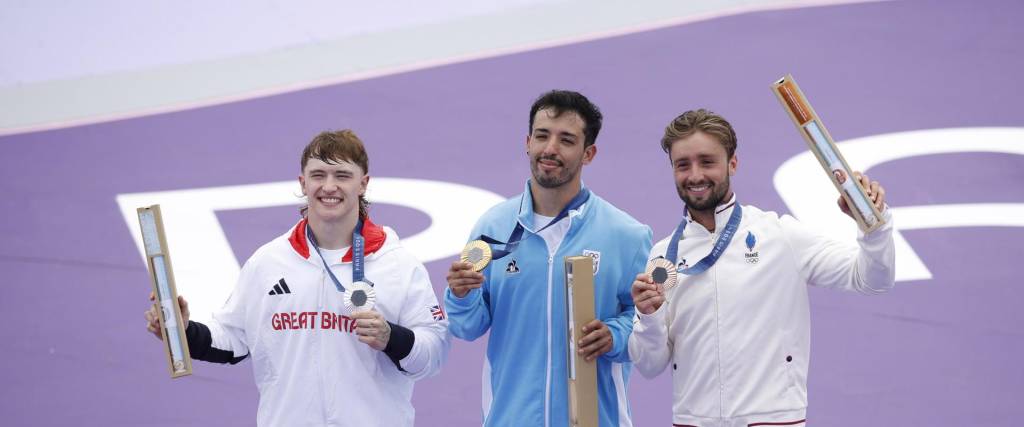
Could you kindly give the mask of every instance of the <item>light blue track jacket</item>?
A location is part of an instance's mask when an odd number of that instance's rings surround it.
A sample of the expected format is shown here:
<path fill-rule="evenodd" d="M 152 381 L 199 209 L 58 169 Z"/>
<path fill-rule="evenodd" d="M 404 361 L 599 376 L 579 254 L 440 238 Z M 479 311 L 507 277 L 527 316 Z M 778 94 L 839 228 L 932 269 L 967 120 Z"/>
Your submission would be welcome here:
<path fill-rule="evenodd" d="M 525 227 L 524 237 L 514 252 L 499 260 L 494 260 L 483 272 L 485 278 L 482 288 L 472 290 L 463 298 L 457 298 L 446 288 L 445 303 L 452 335 L 472 342 L 490 329 L 483 376 L 483 417 L 485 426 L 568 426 L 567 355 L 567 323 L 565 306 L 564 257 L 587 254 L 595 258 L 595 314 L 612 330 L 613 349 L 598 359 L 600 426 L 631 426 L 626 393 L 630 369 L 627 341 L 633 325 L 634 306 L 629 290 L 636 274 L 643 271 L 652 242 L 651 230 L 593 193 L 580 209 L 569 214 L 570 227 L 555 254 L 549 254 L 545 240 L 532 232 L 546 224 L 533 224 L 532 199 L 528 182 L 525 193 L 492 207 L 478 222 L 470 237 L 474 239 L 483 234 L 505 242 L 518 222 Z"/>

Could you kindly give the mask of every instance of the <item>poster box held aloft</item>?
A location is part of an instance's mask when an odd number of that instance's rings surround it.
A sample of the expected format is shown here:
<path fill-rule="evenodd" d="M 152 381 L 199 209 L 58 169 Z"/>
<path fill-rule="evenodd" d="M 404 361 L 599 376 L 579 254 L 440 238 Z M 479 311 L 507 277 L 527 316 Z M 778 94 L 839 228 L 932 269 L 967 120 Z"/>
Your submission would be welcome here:
<path fill-rule="evenodd" d="M 791 75 L 787 75 L 772 84 L 772 90 L 796 126 L 811 150 L 814 154 L 847 204 L 860 229 L 866 233 L 874 230 L 885 223 L 881 213 L 868 198 L 866 190 L 858 180 L 854 178 L 851 169 L 817 114 L 813 109 Z"/>

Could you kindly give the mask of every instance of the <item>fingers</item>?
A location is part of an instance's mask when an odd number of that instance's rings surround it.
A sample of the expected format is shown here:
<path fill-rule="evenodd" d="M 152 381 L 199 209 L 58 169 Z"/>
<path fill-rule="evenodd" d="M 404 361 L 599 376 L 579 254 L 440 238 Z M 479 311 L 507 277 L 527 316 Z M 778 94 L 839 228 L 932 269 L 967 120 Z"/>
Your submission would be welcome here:
<path fill-rule="evenodd" d="M 471 290 L 481 287 L 484 279 L 483 273 L 472 270 L 472 265 L 465 262 L 457 261 L 452 263 L 446 278 L 450 288 L 456 296 L 462 298 Z"/>
<path fill-rule="evenodd" d="M 460 273 L 458 272 L 468 271 L 472 272 L 472 264 L 466 262 L 458 261 L 454 261 L 450 267 L 449 272 L 449 277 L 454 273 Z"/>
<path fill-rule="evenodd" d="M 650 315 L 657 311 L 665 302 L 665 295 L 657 294 L 639 299 L 639 302 L 635 302 L 636 310 L 645 315 Z"/>
<path fill-rule="evenodd" d="M 581 329 L 584 334 L 588 334 L 594 331 L 603 329 L 607 329 L 607 327 L 601 320 L 594 319 L 583 326 Z"/>
<path fill-rule="evenodd" d="M 179 295 L 178 298 L 179 309 L 181 313 L 183 324 L 187 327 L 190 316 L 190 312 L 189 310 L 187 301 L 185 300 L 183 296 Z"/>
<path fill-rule="evenodd" d="M 873 181 L 865 174 L 858 172 L 853 172 L 865 190 L 868 198 L 877 210 L 881 211 L 884 207 L 885 203 L 885 190 L 878 181 Z"/>
<path fill-rule="evenodd" d="M 664 304 L 665 300 L 664 296 L 658 295 L 652 297 L 648 299 L 643 300 L 635 305 L 637 310 L 644 315 L 650 315 L 657 311 L 660 307 Z"/>
<path fill-rule="evenodd" d="M 147 323 L 147 331 L 149 332 L 159 339 L 162 339 L 160 320 L 158 309 L 158 305 L 154 305 L 144 312 Z"/>
<path fill-rule="evenodd" d="M 357 335 L 366 336 L 375 336 L 379 330 L 381 330 L 386 324 L 384 317 L 378 312 L 374 310 L 366 310 L 362 311 L 357 311 L 351 314 L 351 316 L 356 322 L 356 327 L 355 331 Z"/>
<path fill-rule="evenodd" d="M 650 290 L 657 290 L 661 285 L 656 285 L 650 275 L 645 273 L 642 273 L 637 275 L 635 280 L 632 285 L 631 290 L 631 294 L 633 294 L 635 300 L 637 295 Z"/>
<path fill-rule="evenodd" d="M 644 302 L 647 300 L 658 297 L 664 298 L 664 291 L 662 285 L 651 285 L 651 287 L 643 290 L 639 292 L 634 293 L 633 297 L 634 301 L 634 304 L 639 304 Z"/>
<path fill-rule="evenodd" d="M 648 315 L 657 310 L 665 300 L 663 284 L 655 284 L 649 274 L 638 274 L 631 288 L 631 295 L 638 310 L 643 314 Z"/>
<path fill-rule="evenodd" d="M 878 181 L 873 181 L 865 174 L 854 170 L 853 175 L 864 189 L 867 197 L 878 211 L 882 211 L 885 206 L 885 190 Z M 845 214 L 853 218 L 853 214 L 849 205 L 843 197 L 840 197 L 837 202 L 839 209 Z"/>
<path fill-rule="evenodd" d="M 359 341 L 364 343 L 377 350 L 383 351 L 386 347 L 390 337 L 391 327 L 380 313 L 373 310 L 354 312 L 352 316 L 356 321 L 356 327 L 355 332 Z"/>
<path fill-rule="evenodd" d="M 383 327 L 386 322 L 376 318 L 372 319 L 357 319 L 355 331 L 357 335 L 364 336 L 376 336 Z"/>
<path fill-rule="evenodd" d="M 599 320 L 593 320 L 582 328 L 584 335 L 578 342 L 578 350 L 579 354 L 583 355 L 587 361 L 592 361 L 601 355 L 611 350 L 612 346 L 612 336 L 610 331 L 604 323 Z"/>
<path fill-rule="evenodd" d="M 851 212 L 848 204 L 845 198 L 841 195 L 838 199 L 837 203 L 839 208 L 841 212 L 851 217 L 852 219 L 852 212 Z"/>
<path fill-rule="evenodd" d="M 872 196 L 872 201 L 875 206 L 879 211 L 883 210 L 885 203 L 885 189 L 876 181 L 872 181 L 869 194 L 873 195 Z"/>

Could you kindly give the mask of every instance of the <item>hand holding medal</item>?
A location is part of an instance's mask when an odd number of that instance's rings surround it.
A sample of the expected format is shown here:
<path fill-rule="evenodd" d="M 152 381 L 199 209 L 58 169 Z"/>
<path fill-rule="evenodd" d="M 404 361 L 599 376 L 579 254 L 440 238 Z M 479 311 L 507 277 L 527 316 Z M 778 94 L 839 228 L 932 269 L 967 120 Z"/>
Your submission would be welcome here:
<path fill-rule="evenodd" d="M 664 258 L 656 258 L 648 263 L 646 272 L 638 274 L 631 288 L 631 294 L 637 311 L 645 315 L 650 315 L 657 311 L 665 301 L 665 291 L 675 286 L 677 282 L 677 271 L 672 262 Z"/>
<path fill-rule="evenodd" d="M 369 309 L 355 311 L 352 316 L 356 323 L 356 327 L 355 332 L 359 341 L 368 345 L 372 348 L 383 352 L 390 340 L 391 326 L 386 320 L 380 312 Z"/>
<path fill-rule="evenodd" d="M 472 265 L 472 270 L 478 272 L 482 271 L 488 265 L 492 258 L 492 251 L 489 245 L 485 242 L 481 240 L 473 240 L 466 245 L 461 254 L 460 259 L 463 263 L 468 263 Z"/>
<path fill-rule="evenodd" d="M 491 250 L 483 241 L 474 241 L 467 245 L 459 261 L 453 262 L 446 277 L 449 287 L 454 295 L 459 298 L 463 298 L 473 289 L 481 288 L 485 276 L 479 271 L 484 269 L 491 258 Z M 475 242 L 484 243 L 483 248 L 473 247 Z"/>

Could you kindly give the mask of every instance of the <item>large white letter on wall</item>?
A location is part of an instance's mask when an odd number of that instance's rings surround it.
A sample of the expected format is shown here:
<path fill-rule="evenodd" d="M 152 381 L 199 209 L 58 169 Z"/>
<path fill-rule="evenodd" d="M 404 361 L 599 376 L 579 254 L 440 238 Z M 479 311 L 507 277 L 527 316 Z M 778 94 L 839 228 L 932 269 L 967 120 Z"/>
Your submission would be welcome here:
<path fill-rule="evenodd" d="M 1024 128 L 949 128 L 885 134 L 855 139 L 839 143 L 840 149 L 852 168 L 867 172 L 873 166 L 890 161 L 925 155 L 978 152 L 988 152 L 1024 155 Z M 1024 203 L 993 203 L 989 204 L 956 204 L 913 206 L 891 206 L 896 229 L 894 234 L 897 260 L 896 281 L 931 279 L 932 274 L 898 230 L 955 227 L 996 226 L 1024 227 Z M 833 185 L 822 173 L 821 168 L 811 152 L 806 151 L 782 163 L 774 177 L 774 186 L 794 216 L 824 234 L 837 239 L 853 241 L 857 235 L 855 223 L 839 211 L 835 204 L 838 195 Z M 941 180 L 941 174 L 921 174 Z M 969 184 L 958 188 L 970 188 Z"/>
<path fill-rule="evenodd" d="M 299 197 L 299 185 L 295 180 L 269 183 L 117 195 L 117 202 L 139 250 L 140 256 L 144 255 L 136 211 L 138 207 L 160 204 L 179 293 L 188 299 L 193 320 L 209 320 L 211 313 L 222 305 L 235 285 L 240 267 L 214 211 L 294 205 L 304 203 Z M 415 235 L 402 238 L 402 244 L 424 263 L 448 257 L 460 251 L 474 223 L 486 210 L 505 198 L 480 188 L 445 182 L 413 179 L 372 177 L 367 196 L 374 203 L 400 205 L 427 213 L 431 222 L 427 229 Z"/>

